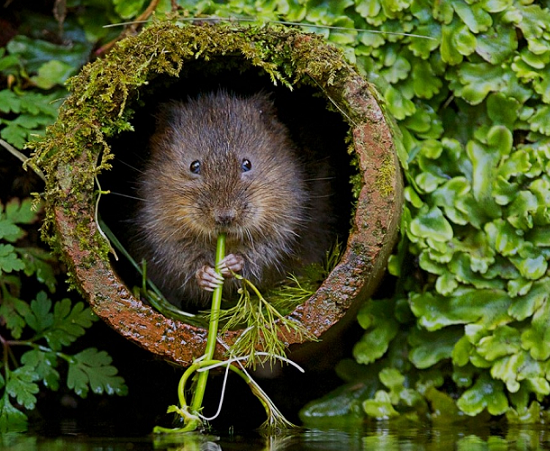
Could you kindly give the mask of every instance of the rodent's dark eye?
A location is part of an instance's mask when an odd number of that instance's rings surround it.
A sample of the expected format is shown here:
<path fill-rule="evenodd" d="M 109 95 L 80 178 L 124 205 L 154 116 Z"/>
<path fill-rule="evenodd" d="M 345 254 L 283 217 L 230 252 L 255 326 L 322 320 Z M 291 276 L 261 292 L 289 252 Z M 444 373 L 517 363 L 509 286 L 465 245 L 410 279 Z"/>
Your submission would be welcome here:
<path fill-rule="evenodd" d="M 201 164 L 200 161 L 196 160 L 190 164 L 190 171 L 195 174 L 200 174 L 200 168 Z"/>
<path fill-rule="evenodd" d="M 252 168 L 252 163 L 247 159 L 243 159 L 241 164 L 241 168 L 243 172 L 247 172 L 251 170 Z"/>

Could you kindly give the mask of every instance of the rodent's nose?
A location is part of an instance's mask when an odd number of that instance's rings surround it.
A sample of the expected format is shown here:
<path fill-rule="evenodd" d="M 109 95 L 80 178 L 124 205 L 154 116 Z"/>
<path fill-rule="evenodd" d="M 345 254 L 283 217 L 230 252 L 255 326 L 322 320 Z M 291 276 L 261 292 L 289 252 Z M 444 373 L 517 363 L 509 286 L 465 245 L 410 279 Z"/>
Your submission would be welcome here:
<path fill-rule="evenodd" d="M 214 213 L 214 219 L 216 223 L 221 226 L 229 226 L 235 220 L 236 214 L 235 209 L 231 208 L 219 208 Z"/>

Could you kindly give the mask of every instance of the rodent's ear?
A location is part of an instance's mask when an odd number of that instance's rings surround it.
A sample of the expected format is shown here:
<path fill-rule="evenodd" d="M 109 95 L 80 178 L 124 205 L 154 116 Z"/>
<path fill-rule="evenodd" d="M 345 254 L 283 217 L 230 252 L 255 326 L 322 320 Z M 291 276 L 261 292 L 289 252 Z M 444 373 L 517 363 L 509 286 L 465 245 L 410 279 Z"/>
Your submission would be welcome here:
<path fill-rule="evenodd" d="M 261 111 L 262 115 L 267 118 L 269 117 L 276 116 L 277 110 L 273 101 L 271 97 L 271 94 L 264 91 L 260 91 L 252 96 L 251 99 L 258 110 Z"/>
<path fill-rule="evenodd" d="M 157 129 L 161 129 L 166 127 L 170 124 L 174 122 L 176 118 L 175 112 L 178 106 L 178 103 L 174 101 L 160 104 L 157 111 L 155 115 Z"/>

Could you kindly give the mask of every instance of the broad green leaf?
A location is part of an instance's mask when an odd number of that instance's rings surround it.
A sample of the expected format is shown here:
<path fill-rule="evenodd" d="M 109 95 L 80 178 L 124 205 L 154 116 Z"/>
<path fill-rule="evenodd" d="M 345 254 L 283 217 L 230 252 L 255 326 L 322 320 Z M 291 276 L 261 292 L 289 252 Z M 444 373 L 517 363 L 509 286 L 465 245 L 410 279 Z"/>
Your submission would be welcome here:
<path fill-rule="evenodd" d="M 125 19 L 129 19 L 133 18 L 139 14 L 143 8 L 145 4 L 146 0 L 113 0 L 113 4 L 115 5 L 115 11 L 119 14 L 121 18 Z"/>
<path fill-rule="evenodd" d="M 503 91 L 507 84 L 507 79 L 504 68 L 500 66 L 493 66 L 487 63 L 463 63 L 457 70 L 457 74 L 461 85 L 456 85 L 454 93 L 473 105 L 477 105 L 481 103 L 490 92 L 494 92 Z"/>
<path fill-rule="evenodd" d="M 500 159 L 504 156 L 509 149 L 504 149 L 490 148 L 474 140 L 468 142 L 466 149 L 468 155 L 473 165 L 473 170 L 472 191 L 474 198 L 480 203 L 479 207 L 483 209 L 484 213 L 491 217 L 496 218 L 501 215 L 501 208 L 496 203 L 492 195 L 492 185 L 496 168 Z"/>
<path fill-rule="evenodd" d="M 518 19 L 515 23 L 517 27 L 521 30 L 527 41 L 529 50 L 535 54 L 542 54 L 546 52 L 550 49 L 550 45 L 547 40 L 542 39 L 544 33 L 550 20 L 550 13 L 547 8 L 543 9 L 540 5 L 536 4 L 530 5 L 522 5 L 520 4 L 510 11 L 519 13 Z"/>
<path fill-rule="evenodd" d="M 459 328 L 447 328 L 432 332 L 414 330 L 409 336 L 409 342 L 411 346 L 411 350 L 409 354 L 409 358 L 414 365 L 420 369 L 425 369 L 430 367 L 445 359 L 451 358 L 453 349 L 458 341 L 463 335 L 463 329 Z"/>
<path fill-rule="evenodd" d="M 510 224 L 517 229 L 524 232 L 533 228 L 534 224 L 534 215 L 538 210 L 539 204 L 536 196 L 530 191 L 524 190 L 518 192 L 508 209 L 508 215 L 507 219 Z"/>
<path fill-rule="evenodd" d="M 389 109 L 396 119 L 400 119 L 401 120 L 413 114 L 416 110 L 413 102 L 405 97 L 403 95 L 398 89 L 392 86 L 389 86 L 384 93 L 385 100 Z"/>
<path fill-rule="evenodd" d="M 36 399 L 35 395 L 39 392 L 39 386 L 34 382 L 38 379 L 38 375 L 33 370 L 33 368 L 26 366 L 22 366 L 13 371 L 10 371 L 5 388 L 7 393 L 12 397 L 16 399 L 18 404 L 20 404 L 27 409 L 32 409 L 35 407 Z"/>
<path fill-rule="evenodd" d="M 420 98 L 430 99 L 439 92 L 443 84 L 441 79 L 435 74 L 429 62 L 420 60 L 422 61 L 415 61 L 412 67 L 412 72 L 413 88 L 416 96 Z"/>
<path fill-rule="evenodd" d="M 300 410 L 300 419 L 307 425 L 314 425 L 320 421 L 329 420 L 331 425 L 340 420 L 344 421 L 348 420 L 363 420 L 362 410 L 362 402 L 364 399 L 374 395 L 374 392 L 368 384 L 359 383 L 353 383 L 344 385 L 318 399 L 307 404 L 304 408 Z"/>
<path fill-rule="evenodd" d="M 520 272 L 521 276 L 528 280 L 537 280 L 546 274 L 548 267 L 548 263 L 546 259 L 543 255 L 535 255 L 531 257 L 515 257 L 510 259 Z"/>
<path fill-rule="evenodd" d="M 432 200 L 436 206 L 443 208 L 446 217 L 455 224 L 464 225 L 469 222 L 469 217 L 464 212 L 457 209 L 456 205 L 460 198 L 461 200 L 471 192 L 471 185 L 465 177 L 455 177 L 440 186 L 432 195 Z"/>
<path fill-rule="evenodd" d="M 428 210 L 429 209 L 423 207 L 420 211 L 417 217 L 412 220 L 410 226 L 410 233 L 413 235 L 414 239 L 423 238 L 427 238 L 441 242 L 447 242 L 451 240 L 453 236 L 453 229 L 438 207 L 434 207 Z"/>
<path fill-rule="evenodd" d="M 506 292 L 500 290 L 465 289 L 457 290 L 453 296 L 446 297 L 432 294 L 431 292 L 421 293 L 411 293 L 410 298 L 411 309 L 418 318 L 419 324 L 428 330 L 434 331 L 453 324 L 478 324 L 488 328 L 493 328 L 501 324 L 507 324 L 512 320 L 507 312 L 512 301 Z"/>
<path fill-rule="evenodd" d="M 521 341 L 520 332 L 516 329 L 507 325 L 503 325 L 495 329 L 492 335 L 482 338 L 476 346 L 477 352 L 487 360 L 492 361 L 498 358 L 519 352 L 521 348 Z"/>
<path fill-rule="evenodd" d="M 455 21 L 450 25 L 444 25 L 441 30 L 441 43 L 440 47 L 441 57 L 444 62 L 452 66 L 462 63 L 464 57 L 459 51 L 455 40 L 456 34 L 461 24 Z"/>
<path fill-rule="evenodd" d="M 69 46 L 59 45 L 43 40 L 35 39 L 20 34 L 11 39 L 7 46 L 7 48 L 10 54 L 20 56 L 23 60 L 28 72 L 37 72 L 41 66 L 49 61 L 56 60 L 60 61 L 76 69 L 81 67 L 86 63 L 89 56 L 90 46 L 88 43 L 76 42 Z"/>
<path fill-rule="evenodd" d="M 371 399 L 364 401 L 363 406 L 365 412 L 367 416 L 381 420 L 382 419 L 387 419 L 399 416 L 399 414 L 394 408 L 392 404 L 390 396 L 387 392 L 381 390 L 376 392 L 374 399 Z"/>
<path fill-rule="evenodd" d="M 462 367 L 468 364 L 473 347 L 473 346 L 470 342 L 466 336 L 461 336 L 455 344 L 451 353 L 452 360 L 454 364 Z"/>
<path fill-rule="evenodd" d="M 505 10 L 513 4 L 513 0 L 482 0 L 480 3 L 484 10 L 490 13 L 496 13 L 501 12 Z"/>
<path fill-rule="evenodd" d="M 455 11 L 462 20 L 470 29 L 474 33 L 479 33 L 488 29 L 493 23 L 491 15 L 486 12 L 479 3 L 469 4 L 462 0 L 453 0 L 452 5 Z"/>
<path fill-rule="evenodd" d="M 495 250 L 505 257 L 516 255 L 520 247 L 524 241 L 521 234 L 507 221 L 501 219 L 497 219 L 485 225 L 485 230 Z"/>
<path fill-rule="evenodd" d="M 6 391 L 0 399 L 0 433 L 13 432 L 24 432 L 28 429 L 27 417 L 25 414 L 13 406 Z"/>
<path fill-rule="evenodd" d="M 40 88 L 46 90 L 50 89 L 57 85 L 63 85 L 68 78 L 75 73 L 75 67 L 61 61 L 55 60 L 50 60 L 42 65 L 38 70 L 38 76 L 32 77 L 32 81 Z"/>
<path fill-rule="evenodd" d="M 416 27 L 413 34 L 421 36 L 425 36 L 432 39 L 415 38 L 411 39 L 411 43 L 408 47 L 413 53 L 416 56 L 425 60 L 429 58 L 432 52 L 433 52 L 439 47 L 441 39 L 441 24 L 431 21 L 429 23 Z M 363 3 L 369 3 L 368 1 Z"/>
<path fill-rule="evenodd" d="M 14 247 L 10 244 L 4 244 L 0 243 L 0 273 L 9 273 L 13 271 L 19 271 L 24 268 L 24 264 L 17 254 Z"/>
<path fill-rule="evenodd" d="M 366 330 L 364 335 L 355 345 L 353 349 L 353 354 L 358 363 L 364 364 L 368 364 L 373 362 L 381 357 L 386 353 L 391 341 L 396 336 L 399 326 L 393 315 L 390 302 L 382 300 L 383 301 L 369 301 L 362 307 L 358 315 L 359 324 Z"/>
<path fill-rule="evenodd" d="M 14 55 L 8 55 L 0 58 L 0 72 L 12 68 L 17 68 L 21 65 L 20 61 L 18 57 Z M 3 56 L 3 51 L 2 54 Z"/>
<path fill-rule="evenodd" d="M 468 56 L 475 52 L 476 48 L 477 40 L 475 35 L 465 26 L 460 24 L 455 27 L 454 32 L 452 38 L 452 42 L 454 46 L 459 53 L 464 56 Z"/>
<path fill-rule="evenodd" d="M 512 298 L 519 296 L 523 296 L 527 294 L 532 289 L 533 285 L 533 281 L 525 279 L 522 276 L 517 278 L 509 281 L 507 285 L 508 292 Z"/>
<path fill-rule="evenodd" d="M 401 55 L 397 55 L 395 59 L 391 63 L 390 67 L 383 70 L 379 73 L 392 85 L 397 83 L 398 81 L 406 79 L 408 77 L 411 70 L 411 65 L 407 58 L 406 58 Z"/>
<path fill-rule="evenodd" d="M 539 395 L 545 396 L 550 394 L 550 386 L 545 379 L 545 372 L 543 366 L 538 362 L 532 359 L 528 353 L 524 351 L 519 352 L 502 358 L 496 361 L 491 369 L 491 375 L 494 379 L 501 380 L 506 384 L 507 390 L 511 393 L 516 393 L 521 387 L 520 382 Z"/>
<path fill-rule="evenodd" d="M 99 351 L 95 348 L 89 348 L 71 357 L 69 364 L 69 368 L 67 382 L 67 386 L 74 391 L 79 396 L 85 398 L 90 390 L 97 394 L 105 393 L 110 395 L 115 394 L 124 396 L 127 392 L 127 388 L 122 377 L 117 375 L 117 369 L 110 365 L 112 361 L 111 357 L 104 351 Z"/>
<path fill-rule="evenodd" d="M 544 105 L 537 108 L 534 115 L 528 120 L 529 124 L 532 131 L 538 132 L 545 135 L 550 136 L 550 122 L 548 119 L 550 116 L 550 105 Z"/>
<path fill-rule="evenodd" d="M 475 289 L 487 289 L 504 290 L 506 285 L 504 280 L 497 278 L 491 279 L 479 273 L 483 271 L 486 272 L 490 263 L 492 263 L 492 257 L 490 253 L 485 260 L 484 258 L 475 259 L 467 253 L 459 252 L 455 252 L 451 261 L 448 266 L 449 269 L 458 281 L 464 284 L 472 285 Z"/>
<path fill-rule="evenodd" d="M 355 9 L 362 17 L 367 18 L 374 17 L 378 16 L 381 10 L 381 0 L 374 0 L 366 2 L 362 1 L 357 2 Z"/>
<path fill-rule="evenodd" d="M 489 29 L 484 33 L 477 35 L 476 42 L 476 53 L 482 57 L 486 61 L 491 64 L 496 65 L 500 64 L 507 60 L 517 48 L 518 44 L 516 33 L 516 29 L 510 26 L 500 25 Z"/>
<path fill-rule="evenodd" d="M 41 380 L 45 386 L 53 390 L 57 390 L 59 387 L 59 372 L 55 369 L 57 365 L 57 357 L 54 352 L 44 351 L 37 349 L 33 349 L 26 352 L 21 358 L 21 363 L 27 367 L 32 369 L 34 373 L 38 376 L 37 380 Z"/>
<path fill-rule="evenodd" d="M 520 105 L 517 99 L 507 97 L 500 93 L 491 93 L 487 99 L 487 110 L 489 118 L 497 125 L 503 125 L 511 129 L 519 116 Z"/>
<path fill-rule="evenodd" d="M 472 416 L 478 415 L 486 408 L 491 415 L 500 415 L 506 413 L 509 407 L 507 398 L 503 390 L 503 386 L 502 382 L 493 380 L 486 373 L 482 373 L 477 380 L 473 387 L 465 391 L 460 397 L 457 402 L 458 407 L 466 414 Z"/>
<path fill-rule="evenodd" d="M 522 321 L 531 316 L 545 303 L 550 291 L 550 279 L 546 277 L 533 283 L 531 290 L 527 293 L 515 299 L 512 303 L 509 309 L 509 314 L 518 321 Z"/>
<path fill-rule="evenodd" d="M 524 349 L 528 351 L 533 359 L 543 361 L 550 358 L 550 304 L 548 300 L 548 295 L 546 292 L 540 306 L 535 312 L 530 327 L 523 332 L 521 338 L 523 350 Z M 537 300 L 541 300 L 540 296 Z"/>

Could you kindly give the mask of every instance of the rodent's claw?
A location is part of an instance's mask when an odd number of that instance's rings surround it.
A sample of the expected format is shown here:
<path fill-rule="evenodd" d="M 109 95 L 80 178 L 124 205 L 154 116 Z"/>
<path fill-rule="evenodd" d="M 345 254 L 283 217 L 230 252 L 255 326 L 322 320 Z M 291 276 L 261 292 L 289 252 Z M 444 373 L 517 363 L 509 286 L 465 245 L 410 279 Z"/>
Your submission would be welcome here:
<path fill-rule="evenodd" d="M 219 269 L 223 276 L 227 278 L 232 277 L 232 272 L 239 272 L 243 269 L 244 263 L 244 258 L 239 254 L 228 254 L 220 261 L 219 265 Z"/>
<path fill-rule="evenodd" d="M 239 254 L 228 254 L 219 264 L 220 275 L 211 265 L 205 265 L 196 272 L 196 276 L 199 286 L 203 289 L 210 292 L 214 291 L 218 287 L 222 285 L 225 278 L 232 278 L 232 273 L 241 271 L 244 264 L 244 258 Z"/>
<path fill-rule="evenodd" d="M 218 287 L 222 285 L 224 280 L 224 277 L 216 272 L 215 269 L 208 265 L 204 265 L 203 267 L 199 269 L 196 273 L 197 282 L 202 289 L 212 292 Z"/>

